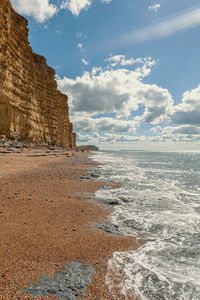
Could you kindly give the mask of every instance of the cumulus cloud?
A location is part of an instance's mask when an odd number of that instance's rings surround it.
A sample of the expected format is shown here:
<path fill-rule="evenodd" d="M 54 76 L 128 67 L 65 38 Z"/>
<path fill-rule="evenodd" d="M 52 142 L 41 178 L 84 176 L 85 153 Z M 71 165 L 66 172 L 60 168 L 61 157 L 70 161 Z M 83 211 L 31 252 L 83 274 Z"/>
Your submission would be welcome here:
<path fill-rule="evenodd" d="M 149 130 L 155 134 L 159 134 L 162 130 L 163 129 L 159 126 L 154 126 L 156 127 L 153 127 Z"/>
<path fill-rule="evenodd" d="M 56 14 L 58 10 L 56 6 L 52 4 L 49 3 L 49 0 L 11 0 L 13 6 L 15 10 L 21 14 L 25 14 L 24 15 L 33 17 L 36 21 L 42 23 L 51 18 Z"/>
<path fill-rule="evenodd" d="M 152 11 L 153 11 L 157 12 L 160 8 L 161 5 L 158 3 L 157 4 L 151 5 L 149 6 L 149 10 Z"/>
<path fill-rule="evenodd" d="M 184 143 L 193 142 L 200 142 L 200 84 L 198 87 L 192 90 L 188 91 L 184 93 L 180 103 L 177 105 L 171 106 L 167 112 L 166 110 L 166 121 L 172 125 L 162 128 L 158 126 L 151 128 L 151 132 L 160 136 L 160 140 L 163 142 L 167 141 L 180 142 L 186 142 Z"/>
<path fill-rule="evenodd" d="M 138 91 L 138 99 L 141 99 L 141 102 L 145 103 L 145 111 L 142 118 L 147 123 L 157 124 L 161 122 L 165 121 L 167 115 L 171 110 L 173 106 L 173 100 L 170 94 L 167 89 L 160 88 L 155 85 L 145 85 L 142 89 Z"/>
<path fill-rule="evenodd" d="M 86 10 L 92 5 L 93 1 L 94 0 L 64 0 L 61 5 L 61 9 L 68 9 L 73 15 L 78 16 L 82 12 L 80 11 Z M 113 0 L 101 0 L 101 3 L 107 4 L 111 2 Z"/>
<path fill-rule="evenodd" d="M 200 135 L 200 127 L 196 126 L 188 125 L 183 125 L 179 126 L 169 126 L 164 128 L 162 134 L 168 134 L 172 135 L 176 134 L 185 135 Z"/>
<path fill-rule="evenodd" d="M 168 126 L 166 127 L 162 130 L 161 139 L 162 142 L 168 141 L 179 142 L 177 143 L 183 142 L 187 143 L 189 142 L 191 143 L 196 142 L 200 142 L 200 127 L 196 126 L 188 125 L 182 125 L 178 126 Z"/>
<path fill-rule="evenodd" d="M 64 1 L 63 1 L 61 5 L 61 9 L 66 9 L 70 10 L 73 15 L 78 16 L 82 10 L 87 10 L 90 6 L 92 4 L 92 0 L 66 0 Z"/>
<path fill-rule="evenodd" d="M 78 133 L 77 134 L 77 142 L 83 144 L 81 143 L 86 144 L 92 144 L 94 145 L 97 140 L 95 140 L 93 136 L 89 135 L 85 135 Z"/>
<path fill-rule="evenodd" d="M 125 143 L 142 142 L 147 141 L 147 137 L 143 135 L 144 136 L 133 136 L 121 134 L 106 133 L 104 137 L 103 136 L 104 142 L 111 143 L 122 143 L 127 142 Z"/>
<path fill-rule="evenodd" d="M 108 117 L 94 118 L 86 116 L 82 116 L 78 115 L 79 116 L 72 116 L 72 118 L 74 125 L 74 129 L 78 132 L 125 132 L 123 133 L 132 132 L 136 132 L 136 129 L 139 125 L 139 120 L 137 117 L 133 120 L 119 120 L 112 118 Z"/>
<path fill-rule="evenodd" d="M 170 116 L 172 122 L 178 124 L 182 124 L 199 125 L 200 127 L 200 84 L 198 87 L 190 91 L 186 91 L 183 96 L 182 101 L 181 103 L 174 107 Z"/>
<path fill-rule="evenodd" d="M 167 90 L 161 88 L 155 85 L 149 85 L 142 82 L 143 78 L 149 75 L 153 64 L 154 63 L 144 60 L 143 65 L 132 70 L 125 68 L 110 69 L 94 68 L 89 72 L 84 72 L 82 76 L 71 79 L 67 77 L 62 78 L 58 78 L 58 85 L 61 91 L 67 94 L 69 94 L 72 102 L 71 107 L 73 112 L 102 113 L 116 113 L 118 119 L 127 119 L 130 115 L 132 111 L 137 111 L 140 105 L 145 106 L 145 113 L 143 117 L 144 121 L 151 123 L 158 121 L 163 117 L 173 104 L 173 100 Z"/>
<path fill-rule="evenodd" d="M 157 63 L 150 58 L 137 58 L 127 57 L 123 55 L 115 55 L 106 59 L 107 64 L 105 68 L 101 67 L 95 67 L 79 76 L 74 79 L 66 77 L 63 78 L 57 77 L 58 86 L 61 91 L 69 95 L 71 119 L 74 125 L 75 131 L 88 134 L 80 135 L 80 142 L 90 143 L 95 142 L 101 145 L 144 143 L 145 141 L 149 143 L 177 143 L 182 142 L 184 143 L 200 141 L 200 85 L 195 89 L 184 93 L 180 103 L 175 106 L 172 97 L 168 90 L 153 84 L 148 84 L 144 82 L 145 78 L 150 75 L 152 67 Z M 147 135 L 138 136 L 138 130 L 142 123 L 147 123 L 151 126 Z"/>
<path fill-rule="evenodd" d="M 94 132 L 135 132 L 141 121 L 154 124 L 164 121 L 166 114 L 173 109 L 173 101 L 171 96 L 167 90 L 157 86 L 143 83 L 143 79 L 150 74 L 152 68 L 156 61 L 149 58 L 143 58 L 135 59 L 131 58 L 127 59 L 124 55 L 119 58 L 111 57 L 106 60 L 109 64 L 105 68 L 99 67 L 92 68 L 91 72 L 85 72 L 80 76 L 73 79 L 67 77 L 61 78 L 57 77 L 58 86 L 61 91 L 69 95 L 70 102 L 71 118 L 77 131 Z M 138 62 L 132 70 L 123 65 L 127 60 Z M 114 61 L 118 61 L 116 68 L 112 67 Z M 114 114 L 114 117 L 109 117 L 104 114 Z M 138 114 L 138 109 L 142 107 L 142 112 Z M 132 117 L 132 112 L 135 112 L 136 117 Z"/>
<path fill-rule="evenodd" d="M 191 126 L 187 125 L 183 125 L 179 126 L 170 126 L 163 128 L 158 126 L 154 127 L 156 136 L 144 135 L 139 135 L 132 133 L 125 133 L 106 132 L 102 135 L 98 134 L 96 131 L 91 134 L 78 133 L 77 139 L 78 143 L 85 144 L 95 144 L 101 147 L 110 148 L 116 149 L 116 145 L 123 148 L 126 144 L 130 150 L 134 145 L 134 149 L 138 145 L 149 148 L 149 145 L 158 151 L 157 144 L 164 150 L 170 150 L 171 145 L 176 146 L 176 150 L 180 150 L 180 144 L 186 146 L 184 147 L 192 148 L 192 145 L 199 145 L 200 139 L 200 127 Z"/>
<path fill-rule="evenodd" d="M 136 143 L 143 143 L 143 144 L 148 142 L 151 143 L 160 142 L 160 138 L 154 137 L 148 137 L 144 135 L 140 136 L 136 136 L 124 134 L 110 133 L 106 133 L 102 136 L 95 133 L 91 135 L 78 133 L 77 138 L 78 143 L 82 143 L 87 144 L 91 143 L 92 144 L 100 145 L 100 147 L 105 146 L 107 147 L 108 145 L 112 146 L 113 145 L 123 145 L 125 144 L 132 145 Z"/>
<path fill-rule="evenodd" d="M 156 65 L 156 61 L 151 59 L 150 57 L 148 58 L 137 58 L 135 59 L 131 57 L 132 58 L 126 58 L 126 56 L 124 55 L 113 55 L 115 56 L 110 56 L 110 57 L 105 59 L 105 61 L 109 63 L 109 66 L 113 68 L 113 67 L 120 66 L 131 66 L 135 64 L 144 64 L 149 67 L 152 67 L 155 63 Z"/>

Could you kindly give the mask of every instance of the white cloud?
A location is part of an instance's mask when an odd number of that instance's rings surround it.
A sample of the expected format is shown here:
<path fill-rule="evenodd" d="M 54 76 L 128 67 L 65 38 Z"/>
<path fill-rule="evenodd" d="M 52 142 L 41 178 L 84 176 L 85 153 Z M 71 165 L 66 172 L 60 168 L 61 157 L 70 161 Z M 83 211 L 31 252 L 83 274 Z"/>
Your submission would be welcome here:
<path fill-rule="evenodd" d="M 155 134 L 157 134 L 161 132 L 162 130 L 163 129 L 159 126 L 154 126 L 156 127 L 153 127 L 149 130 Z"/>
<path fill-rule="evenodd" d="M 152 25 L 135 30 L 126 33 L 114 39 L 110 39 L 109 41 L 104 42 L 106 49 L 117 49 L 120 45 L 120 48 L 135 44 L 140 43 L 151 40 L 156 38 L 160 38 L 170 36 L 179 32 L 184 31 L 200 26 L 200 8 L 194 8 L 189 10 L 182 12 L 177 15 L 171 15 L 168 19 L 164 20 Z"/>
<path fill-rule="evenodd" d="M 75 131 L 80 132 L 125 132 L 123 133 L 132 132 L 132 133 L 137 131 L 136 130 L 139 125 L 139 121 L 137 117 L 133 120 L 120 120 L 108 117 L 94 118 L 90 117 L 89 118 L 87 114 L 86 116 L 77 115 L 71 117 L 72 120 L 74 124 L 74 127 Z"/>
<path fill-rule="evenodd" d="M 180 126 L 171 126 L 165 127 L 162 131 L 161 137 L 161 141 L 164 142 L 171 141 L 179 143 L 182 142 L 188 143 L 200 142 L 200 127 L 196 126 L 186 125 L 182 125 Z"/>
<path fill-rule="evenodd" d="M 196 125 L 200 126 L 200 84 L 198 87 L 190 91 L 186 91 L 183 96 L 182 101 L 181 103 L 174 107 L 170 115 L 171 121 L 176 124 L 185 124 Z"/>
<path fill-rule="evenodd" d="M 134 145 L 134 147 L 138 143 L 153 143 L 162 142 L 160 138 L 158 137 L 148 137 L 144 135 L 140 136 L 130 135 L 126 134 L 106 133 L 103 135 L 99 135 L 95 133 L 91 135 L 78 133 L 77 138 L 77 142 L 82 144 L 83 143 L 87 144 L 91 143 L 105 147 L 113 146 L 116 147 L 116 145 L 124 146 L 126 144 L 130 146 Z"/>
<path fill-rule="evenodd" d="M 83 49 L 83 44 L 82 43 L 78 43 L 77 46 L 79 49 Z"/>
<path fill-rule="evenodd" d="M 78 16 L 82 10 L 86 10 L 91 6 L 92 2 L 92 0 L 66 0 L 64 1 L 63 1 L 61 5 L 61 9 L 66 9 L 70 10 L 73 15 Z"/>
<path fill-rule="evenodd" d="M 64 0 L 62 3 L 60 8 L 63 9 L 68 9 L 74 15 L 78 17 L 82 10 L 86 10 L 91 6 L 94 1 L 92 0 Z M 101 0 L 101 3 L 105 4 L 109 4 L 112 0 Z"/>
<path fill-rule="evenodd" d="M 173 150 L 174 151 L 183 151 L 184 149 L 191 150 L 199 149 L 200 143 L 200 135 L 190 135 L 170 134 L 166 134 L 162 136 L 146 136 L 144 135 L 140 136 L 124 134 L 108 133 L 103 134 L 105 135 L 99 135 L 95 133 L 91 135 L 87 134 L 83 134 L 77 133 L 77 140 L 78 144 L 93 144 L 98 146 L 102 149 L 135 149 L 135 150 L 146 149 L 147 151 L 152 150 L 156 151 L 160 150 L 169 151 Z"/>
<path fill-rule="evenodd" d="M 61 78 L 57 77 L 58 86 L 61 91 L 69 95 L 71 118 L 77 131 L 104 132 L 104 131 L 123 132 L 135 132 L 141 121 L 155 124 L 164 121 L 166 114 L 173 109 L 173 101 L 168 91 L 157 86 L 143 83 L 142 80 L 151 73 L 151 69 L 155 62 L 149 58 L 141 59 L 137 60 L 141 63 L 133 71 L 121 66 L 115 69 L 108 66 L 104 69 L 100 67 L 93 68 L 90 72 L 85 72 L 79 77 L 72 79 L 67 77 Z M 134 111 L 137 116 L 139 107 L 144 107 L 144 113 L 140 113 L 136 118 L 130 117 Z M 108 113 L 114 113 L 116 117 L 107 117 Z M 96 120 L 92 117 L 95 113 L 97 116 Z M 122 61 L 127 61 L 124 56 Z M 114 60 L 110 59 L 111 65 Z M 133 62 L 133 57 L 129 59 Z M 98 114 L 104 114 L 99 116 Z"/>
<path fill-rule="evenodd" d="M 141 148 L 145 148 L 145 143 L 151 145 L 151 149 L 155 149 L 155 144 L 159 144 L 162 149 L 169 149 L 175 145 L 177 149 L 180 144 L 186 148 L 191 149 L 200 143 L 200 85 L 195 89 L 185 92 L 179 105 L 174 105 L 173 99 L 168 90 L 153 84 L 144 83 L 144 79 L 150 74 L 152 68 L 156 62 L 150 58 L 128 58 L 122 54 L 105 59 L 108 64 L 105 68 L 101 67 L 95 67 L 89 72 L 85 72 L 80 76 L 73 79 L 65 77 L 61 78 L 57 77 L 58 86 L 61 91 L 69 95 L 71 119 L 74 125 L 75 131 L 79 132 L 79 137 L 80 143 L 95 143 L 105 148 L 112 148 L 112 145 L 131 147 L 137 145 Z M 144 135 L 138 135 L 138 130 L 142 123 L 148 123 L 153 127 Z"/>
<path fill-rule="evenodd" d="M 173 100 L 170 94 L 167 89 L 160 88 L 155 85 L 144 85 L 142 89 L 138 91 L 137 96 L 138 94 L 138 99 L 141 99 L 141 103 L 144 103 L 145 107 L 145 110 L 142 119 L 147 123 L 157 124 L 166 120 L 166 117 L 172 109 L 173 105 Z"/>
<path fill-rule="evenodd" d="M 165 114 L 169 116 L 166 118 L 173 126 L 166 126 L 164 129 L 158 126 L 151 129 L 154 134 L 160 134 L 161 142 L 170 141 L 178 143 L 182 142 L 188 143 L 200 142 L 200 84 L 198 87 L 190 91 L 186 91 L 183 95 L 181 102 L 177 105 L 171 106 L 168 112 Z"/>
<path fill-rule="evenodd" d="M 82 63 L 87 66 L 88 64 L 89 66 L 89 63 L 86 59 L 82 58 Z"/>
<path fill-rule="evenodd" d="M 18 13 L 33 17 L 36 21 L 42 23 L 51 18 L 56 14 L 58 10 L 56 6 L 52 4 L 49 3 L 49 0 L 11 0 L 12 4 L 14 8 Z"/>
<path fill-rule="evenodd" d="M 156 12 L 158 11 L 158 8 L 159 10 L 161 5 L 158 3 L 157 4 L 151 5 L 149 6 L 149 10 L 152 11 L 152 10 Z"/>
<path fill-rule="evenodd" d="M 109 68 L 113 68 L 117 66 L 120 67 L 125 67 L 135 65 L 142 65 L 150 68 L 156 64 L 156 61 L 151 58 L 152 57 L 142 58 L 137 58 L 135 59 L 131 57 L 132 58 L 126 58 L 126 56 L 124 55 L 115 55 L 105 59 L 105 61 L 109 63 L 110 64 L 106 67 Z"/>
<path fill-rule="evenodd" d="M 48 3 L 51 1 L 47 0 L 11 0 L 11 2 L 14 8 L 18 13 L 23 14 L 27 16 L 33 17 L 36 21 L 42 23 L 51 18 L 58 12 L 58 8 L 56 5 Z M 92 5 L 93 1 L 94 0 L 64 0 L 61 4 L 60 9 L 68 9 L 73 15 L 78 16 L 82 10 L 86 10 Z M 111 2 L 113 0 L 101 0 L 102 3 L 107 4 Z M 78 33 L 77 37 L 79 37 L 83 36 Z"/>
<path fill-rule="evenodd" d="M 78 133 L 77 134 L 77 143 L 86 144 L 91 144 L 95 145 L 96 139 L 95 141 L 93 137 L 89 135 L 85 135 Z"/>
<path fill-rule="evenodd" d="M 187 125 L 181 125 L 179 126 L 169 126 L 164 128 L 162 132 L 162 134 L 168 134 L 172 135 L 176 134 L 183 135 L 200 135 L 200 128 L 199 126 Z"/>
<path fill-rule="evenodd" d="M 110 57 L 105 59 L 109 64 L 110 67 L 123 66 L 132 66 L 134 64 L 140 64 L 138 63 L 144 64 L 144 63 L 148 64 L 148 62 L 152 64 L 153 62 L 153 64 L 157 63 L 150 58 L 136 58 L 138 59 L 130 58 L 128 59 L 124 56 L 126 55 L 113 55 L 115 56 L 110 56 Z"/>

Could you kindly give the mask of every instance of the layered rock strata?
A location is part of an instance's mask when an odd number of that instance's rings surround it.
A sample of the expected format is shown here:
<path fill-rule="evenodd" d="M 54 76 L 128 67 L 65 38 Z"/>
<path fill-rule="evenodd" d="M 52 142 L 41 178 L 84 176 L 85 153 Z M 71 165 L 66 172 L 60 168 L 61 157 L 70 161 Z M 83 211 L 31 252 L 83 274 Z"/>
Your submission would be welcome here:
<path fill-rule="evenodd" d="M 68 107 L 68 97 L 57 90 L 57 84 L 55 80 L 55 71 L 46 64 L 46 59 L 34 53 L 29 45 L 28 36 L 27 20 L 14 11 L 9 0 L 0 0 L 0 135 L 5 135 L 9 138 L 15 138 L 25 140 L 29 140 L 35 143 L 45 143 L 72 148 L 76 147 L 76 136 L 73 132 L 73 127 L 69 120 Z"/>

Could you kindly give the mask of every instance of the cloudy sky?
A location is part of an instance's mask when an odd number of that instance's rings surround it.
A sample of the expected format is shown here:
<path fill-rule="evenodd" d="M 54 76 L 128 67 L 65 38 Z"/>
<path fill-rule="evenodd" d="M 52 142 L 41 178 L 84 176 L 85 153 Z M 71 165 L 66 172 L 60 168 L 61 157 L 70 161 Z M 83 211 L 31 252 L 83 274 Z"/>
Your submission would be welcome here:
<path fill-rule="evenodd" d="M 69 95 L 70 116 L 77 134 L 78 144 L 94 144 L 103 149 L 126 149 L 175 150 L 200 150 L 200 4 L 198 0 L 83 0 L 11 0 L 15 9 L 29 19 L 29 40 L 34 51 L 46 57 L 48 64 L 56 69 L 56 79 L 60 90 Z"/>

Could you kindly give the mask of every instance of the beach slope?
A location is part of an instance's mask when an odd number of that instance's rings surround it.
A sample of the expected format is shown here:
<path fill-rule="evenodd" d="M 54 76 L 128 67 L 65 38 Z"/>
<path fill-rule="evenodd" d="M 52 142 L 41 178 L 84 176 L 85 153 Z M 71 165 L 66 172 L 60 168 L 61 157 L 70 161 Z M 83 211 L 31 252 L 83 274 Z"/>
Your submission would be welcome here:
<path fill-rule="evenodd" d="M 130 238 L 112 236 L 96 228 L 95 223 L 102 222 L 107 222 L 107 217 L 110 211 L 105 207 L 94 201 L 94 192 L 106 184 L 92 181 L 83 181 L 79 179 L 87 171 L 88 167 L 97 166 L 88 158 L 88 154 L 79 152 L 34 150 L 28 152 L 10 153 L 0 153 L 0 232 L 1 236 L 0 251 L 1 262 L 0 267 L 0 291 L 1 299 L 31 299 L 30 293 L 18 293 L 27 288 L 37 280 L 46 275 L 53 279 L 55 275 L 62 271 L 65 266 L 72 262 L 77 262 L 90 267 L 96 272 L 91 275 L 92 283 L 87 287 L 85 299 L 113 299 L 105 283 L 105 278 L 108 260 L 115 251 L 121 251 L 137 248 L 137 243 L 134 239 Z M 42 297 L 33 299 L 57 299 L 58 294 L 53 297 Z"/>

